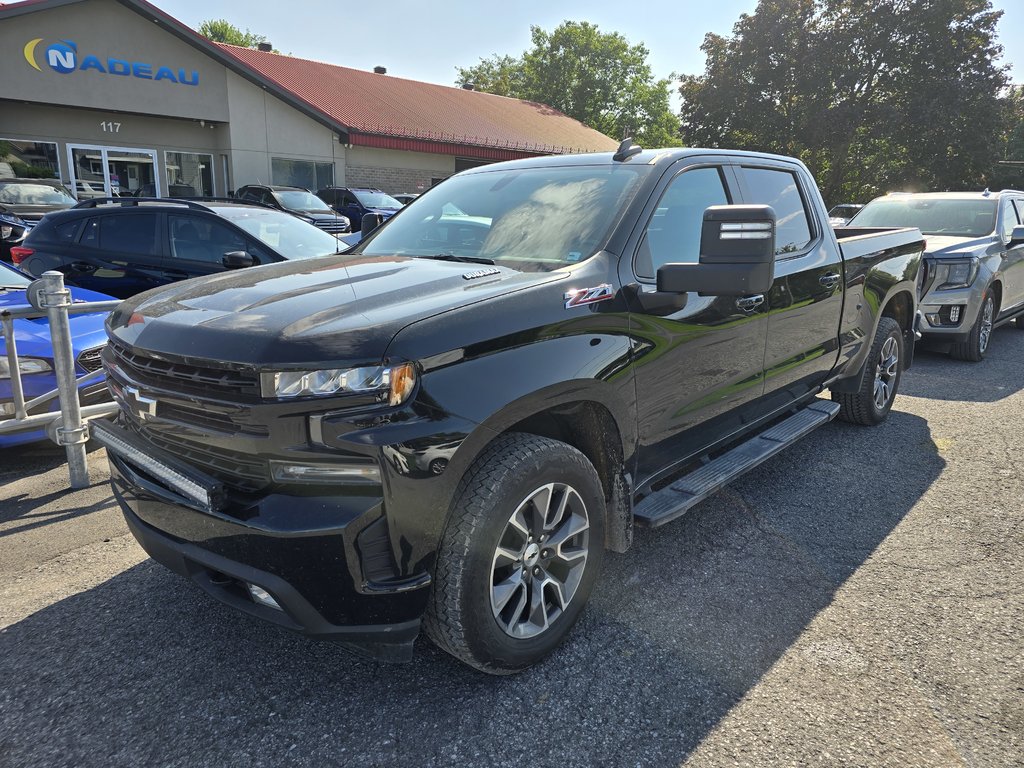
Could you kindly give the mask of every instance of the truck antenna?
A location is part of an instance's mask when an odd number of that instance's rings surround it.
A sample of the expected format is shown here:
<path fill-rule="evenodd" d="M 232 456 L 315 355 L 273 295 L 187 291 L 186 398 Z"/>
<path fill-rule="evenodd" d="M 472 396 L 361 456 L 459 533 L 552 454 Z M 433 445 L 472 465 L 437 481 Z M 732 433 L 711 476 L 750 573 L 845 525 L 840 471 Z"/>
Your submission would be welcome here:
<path fill-rule="evenodd" d="M 612 159 L 617 162 L 622 162 L 626 160 L 630 157 L 641 152 L 642 147 L 634 143 L 632 137 L 626 137 L 620 144 Z"/>

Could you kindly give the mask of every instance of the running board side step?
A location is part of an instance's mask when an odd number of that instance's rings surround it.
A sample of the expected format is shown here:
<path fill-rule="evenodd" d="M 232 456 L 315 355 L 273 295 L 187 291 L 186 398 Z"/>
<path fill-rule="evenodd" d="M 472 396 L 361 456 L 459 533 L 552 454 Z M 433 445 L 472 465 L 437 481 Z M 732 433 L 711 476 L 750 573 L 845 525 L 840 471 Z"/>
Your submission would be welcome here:
<path fill-rule="evenodd" d="M 788 447 L 818 427 L 831 421 L 839 412 L 840 404 L 819 399 L 814 403 L 664 488 L 644 498 L 634 507 L 634 519 L 637 525 L 654 528 L 676 519 L 693 507 L 737 478 Z"/>

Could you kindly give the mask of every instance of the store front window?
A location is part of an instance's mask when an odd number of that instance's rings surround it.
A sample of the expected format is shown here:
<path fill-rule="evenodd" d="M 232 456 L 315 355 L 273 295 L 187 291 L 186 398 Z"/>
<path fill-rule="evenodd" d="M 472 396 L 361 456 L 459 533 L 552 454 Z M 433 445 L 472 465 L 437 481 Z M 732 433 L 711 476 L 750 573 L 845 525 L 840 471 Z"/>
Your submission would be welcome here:
<path fill-rule="evenodd" d="M 153 197 L 160 196 L 162 190 L 156 175 L 157 164 L 156 151 L 139 149 L 78 145 L 68 145 L 71 171 L 72 191 L 79 200 L 102 197 L 115 197 L 138 196 Z"/>
<path fill-rule="evenodd" d="M 165 167 L 167 176 L 169 197 L 184 197 L 211 196 L 215 195 L 213 181 L 213 155 L 181 152 L 165 152 Z"/>
<path fill-rule="evenodd" d="M 272 184 L 301 187 L 314 191 L 333 185 L 334 181 L 334 167 L 333 163 L 296 160 L 281 158 L 272 158 Z"/>
<path fill-rule="evenodd" d="M 60 178 L 57 143 L 16 140 L 0 138 L 0 178 Z"/>

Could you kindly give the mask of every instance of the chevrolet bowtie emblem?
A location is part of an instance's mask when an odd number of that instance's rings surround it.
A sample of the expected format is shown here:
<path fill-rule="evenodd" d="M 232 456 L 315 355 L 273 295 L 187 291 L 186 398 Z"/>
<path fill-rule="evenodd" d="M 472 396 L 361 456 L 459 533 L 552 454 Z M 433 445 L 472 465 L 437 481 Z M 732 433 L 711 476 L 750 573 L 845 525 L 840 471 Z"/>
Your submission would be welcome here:
<path fill-rule="evenodd" d="M 156 417 L 157 409 L 157 401 L 141 394 L 137 388 L 129 386 L 124 388 L 125 399 L 134 412 L 140 420 L 144 420 Z"/>

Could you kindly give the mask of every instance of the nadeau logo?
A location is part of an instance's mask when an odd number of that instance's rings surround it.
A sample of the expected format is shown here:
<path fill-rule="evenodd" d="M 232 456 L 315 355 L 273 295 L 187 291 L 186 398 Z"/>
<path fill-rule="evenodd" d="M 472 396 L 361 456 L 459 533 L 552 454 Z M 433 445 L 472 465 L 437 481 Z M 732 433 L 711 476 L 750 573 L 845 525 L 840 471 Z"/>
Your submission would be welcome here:
<path fill-rule="evenodd" d="M 77 44 L 70 40 L 61 40 L 45 48 L 44 63 L 56 72 L 65 75 L 78 71 L 85 72 L 94 72 L 104 75 L 131 77 L 146 80 L 159 81 L 163 80 L 182 85 L 199 86 L 199 75 L 197 71 L 165 66 L 156 67 L 148 62 L 132 61 L 111 57 L 102 60 L 97 56 L 92 54 L 80 57 Z M 37 47 L 43 42 L 43 38 L 37 38 L 29 41 L 24 48 L 24 56 L 29 65 L 38 71 L 42 72 L 37 56 Z"/>

